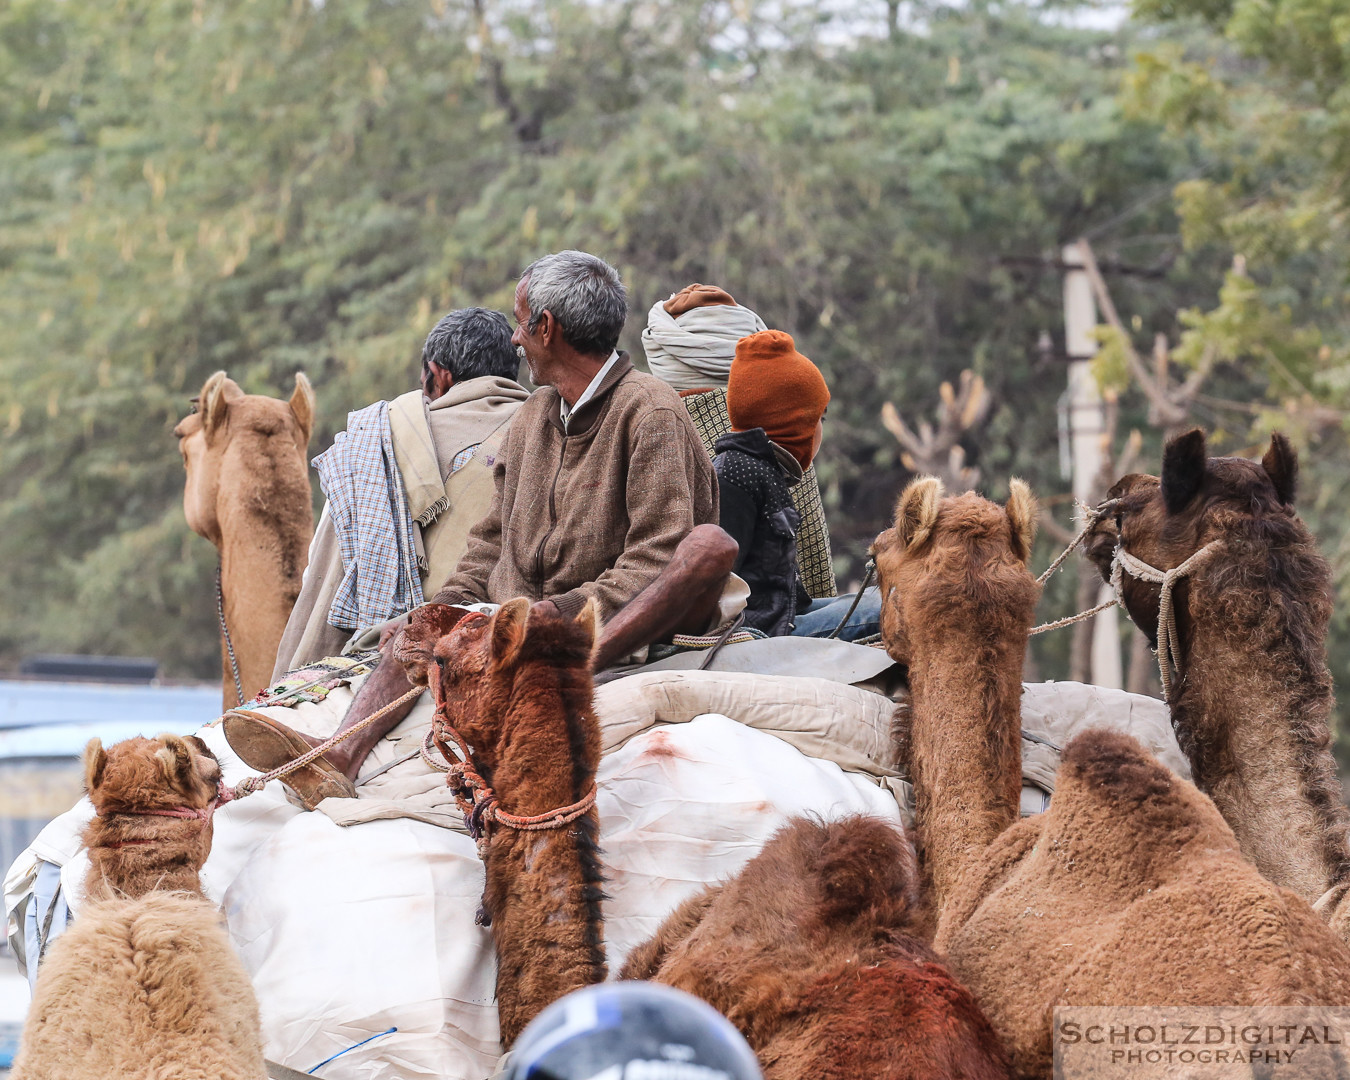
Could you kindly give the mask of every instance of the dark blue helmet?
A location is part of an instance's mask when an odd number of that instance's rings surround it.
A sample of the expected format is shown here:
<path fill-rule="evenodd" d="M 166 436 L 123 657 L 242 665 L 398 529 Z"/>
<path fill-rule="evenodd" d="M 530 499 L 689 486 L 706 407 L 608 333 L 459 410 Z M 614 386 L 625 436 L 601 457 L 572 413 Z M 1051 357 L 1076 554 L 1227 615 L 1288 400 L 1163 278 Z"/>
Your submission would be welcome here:
<path fill-rule="evenodd" d="M 680 990 L 654 983 L 637 981 L 599 984 L 576 991 L 549 1006 L 527 1026 L 514 1045 L 506 1080 L 763 1080 L 754 1053 L 730 1022 L 706 1003 Z"/>

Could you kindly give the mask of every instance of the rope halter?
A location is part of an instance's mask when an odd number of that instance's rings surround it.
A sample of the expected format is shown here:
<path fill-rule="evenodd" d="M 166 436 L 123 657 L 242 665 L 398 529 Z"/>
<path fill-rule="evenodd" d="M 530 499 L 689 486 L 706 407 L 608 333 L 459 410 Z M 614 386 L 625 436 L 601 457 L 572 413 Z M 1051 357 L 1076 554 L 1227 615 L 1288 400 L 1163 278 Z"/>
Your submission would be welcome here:
<path fill-rule="evenodd" d="M 1215 539 L 1194 553 L 1177 567 L 1163 571 L 1149 565 L 1128 552 L 1118 542 L 1113 560 L 1112 585 L 1118 599 L 1121 595 L 1122 572 L 1129 573 L 1132 577 L 1160 586 L 1159 616 L 1157 630 L 1157 655 L 1164 702 L 1170 703 L 1172 699 L 1171 685 L 1184 677 L 1180 664 L 1180 643 L 1175 616 L 1173 591 L 1176 583 L 1189 576 L 1209 562 L 1223 545 L 1222 539 Z"/>
<path fill-rule="evenodd" d="M 480 858 L 485 856 L 492 826 L 497 825 L 519 831 L 542 831 L 558 829 L 580 818 L 594 807 L 598 792 L 594 780 L 588 792 L 580 799 L 570 804 L 537 815 L 525 816 L 508 813 L 500 807 L 496 793 L 480 774 L 473 760 L 469 746 L 457 730 L 439 714 L 433 722 L 432 739 L 449 765 L 446 781 L 463 815 L 468 834 L 476 841 Z M 446 744 L 446 738 L 454 742 L 454 752 Z"/>

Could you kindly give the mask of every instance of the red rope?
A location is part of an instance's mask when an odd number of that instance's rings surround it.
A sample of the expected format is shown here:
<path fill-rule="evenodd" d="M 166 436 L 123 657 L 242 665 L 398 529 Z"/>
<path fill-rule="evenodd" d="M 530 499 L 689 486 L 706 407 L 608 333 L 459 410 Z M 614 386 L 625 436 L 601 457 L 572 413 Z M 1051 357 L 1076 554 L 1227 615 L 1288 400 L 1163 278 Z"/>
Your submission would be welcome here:
<path fill-rule="evenodd" d="M 482 845 L 488 837 L 491 825 L 499 825 L 519 831 L 544 831 L 560 828 L 580 818 L 595 805 L 597 790 L 594 781 L 587 794 L 575 802 L 540 814 L 526 816 L 511 814 L 501 809 L 496 793 L 477 770 L 467 743 L 452 725 L 438 712 L 432 728 L 432 739 L 450 766 L 447 776 L 447 782 L 464 817 L 470 835 Z M 457 754 L 453 756 L 445 740 L 448 736 L 454 743 Z"/>

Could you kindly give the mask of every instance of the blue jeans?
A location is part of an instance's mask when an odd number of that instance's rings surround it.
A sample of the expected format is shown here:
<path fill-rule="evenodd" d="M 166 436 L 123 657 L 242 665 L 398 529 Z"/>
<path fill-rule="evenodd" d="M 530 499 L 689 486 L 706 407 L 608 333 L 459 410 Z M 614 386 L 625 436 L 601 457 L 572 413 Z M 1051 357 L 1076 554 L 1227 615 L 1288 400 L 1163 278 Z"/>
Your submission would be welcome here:
<path fill-rule="evenodd" d="M 854 593 L 836 597 L 813 600 L 808 608 L 796 616 L 792 636 L 826 638 L 832 633 L 852 604 Z M 873 586 L 865 590 L 857 607 L 838 636 L 840 640 L 853 642 L 880 633 L 881 598 L 878 587 Z"/>

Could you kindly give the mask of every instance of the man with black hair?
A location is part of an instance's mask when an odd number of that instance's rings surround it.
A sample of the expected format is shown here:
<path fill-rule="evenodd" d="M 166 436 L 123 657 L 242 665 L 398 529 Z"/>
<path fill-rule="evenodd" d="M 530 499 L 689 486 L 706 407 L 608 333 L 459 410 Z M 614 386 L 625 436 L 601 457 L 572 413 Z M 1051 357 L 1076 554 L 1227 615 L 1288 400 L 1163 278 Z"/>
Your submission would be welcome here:
<path fill-rule="evenodd" d="M 469 307 L 445 314 L 427 337 L 421 356 L 420 389 L 349 415 L 348 431 L 338 434 L 333 448 L 315 460 L 328 501 L 317 527 L 302 588 L 279 647 L 274 677 L 326 656 L 339 654 L 353 638 L 371 638 L 362 644 L 377 644 L 371 629 L 404 613 L 422 599 L 416 593 L 434 591 L 455 567 L 466 546 L 469 530 L 489 509 L 493 494 L 492 467 L 512 416 L 529 393 L 514 380 L 520 366 L 507 319 L 498 311 Z M 386 473 L 399 476 L 407 513 L 395 515 L 392 530 L 362 529 L 361 509 L 342 515 L 343 497 L 362 461 L 349 450 L 367 428 L 373 432 L 372 444 L 387 434 L 394 465 Z M 408 586 L 370 599 L 363 595 L 362 571 L 372 578 L 395 562 L 391 547 L 406 537 L 421 589 Z M 342 534 L 347 517 L 356 523 L 349 537 Z M 363 540 L 372 537 L 376 551 L 362 548 Z M 405 536 L 398 522 L 411 519 Z M 358 505 L 362 494 L 348 500 Z"/>

